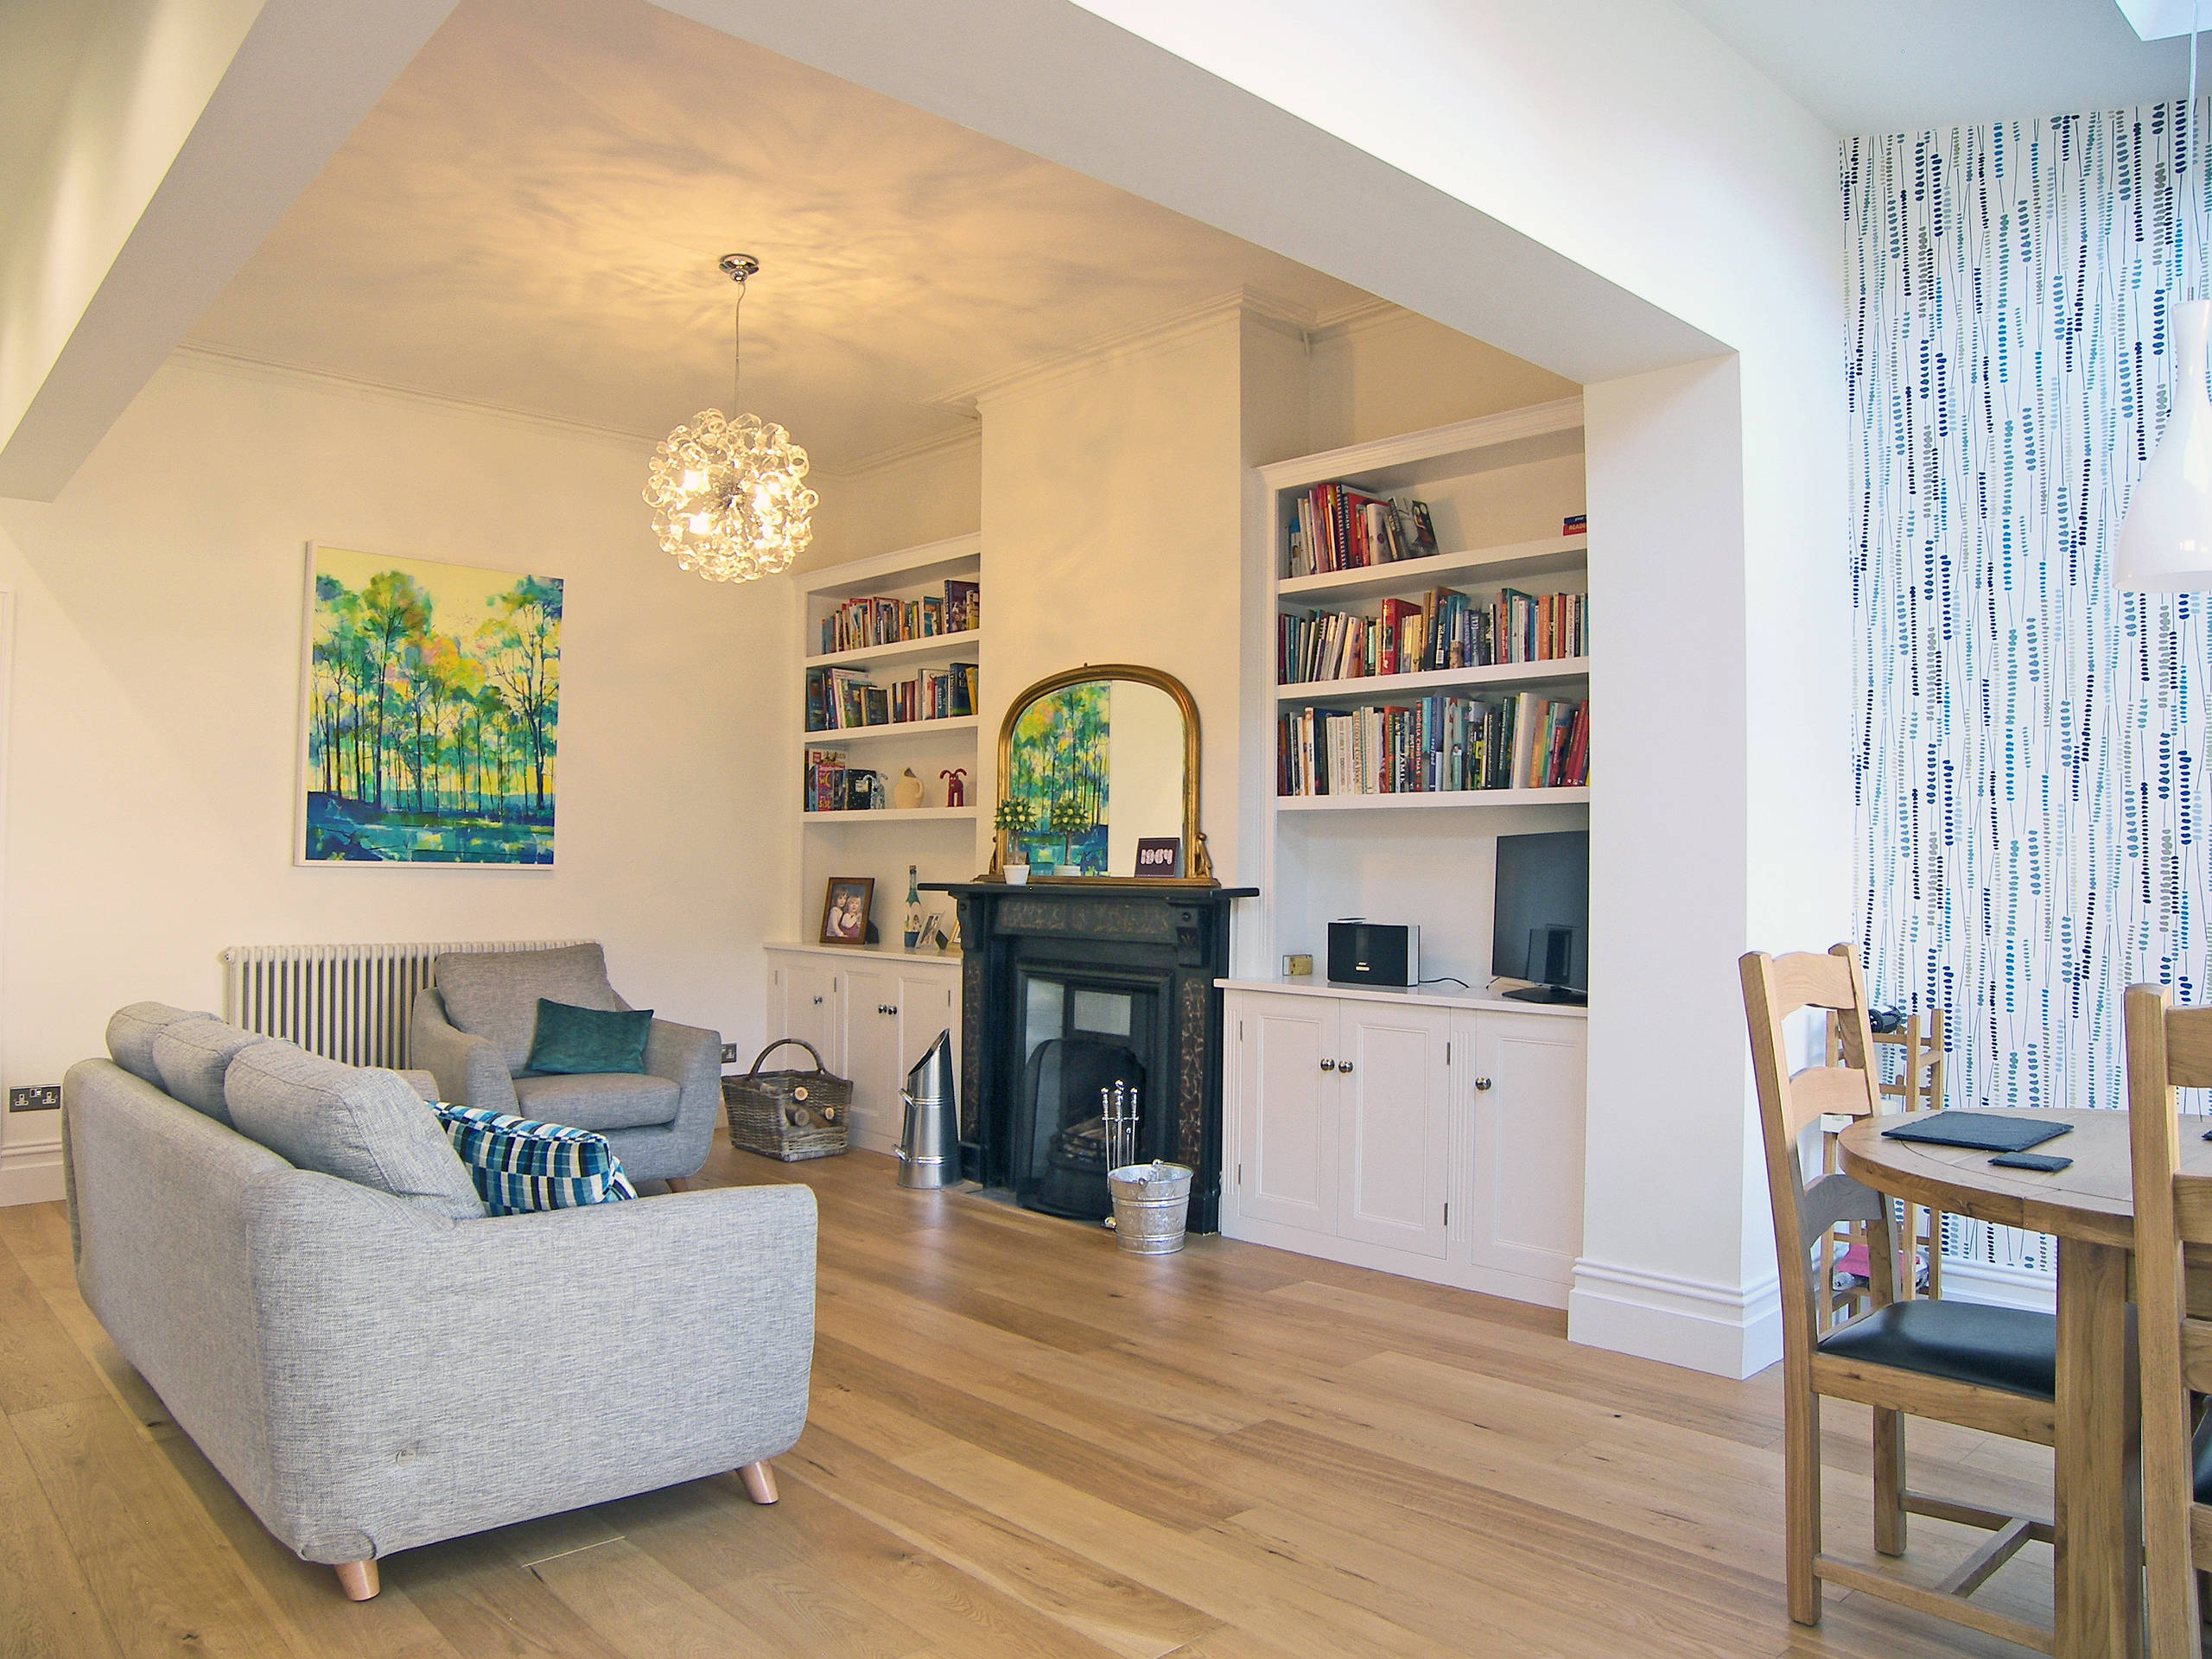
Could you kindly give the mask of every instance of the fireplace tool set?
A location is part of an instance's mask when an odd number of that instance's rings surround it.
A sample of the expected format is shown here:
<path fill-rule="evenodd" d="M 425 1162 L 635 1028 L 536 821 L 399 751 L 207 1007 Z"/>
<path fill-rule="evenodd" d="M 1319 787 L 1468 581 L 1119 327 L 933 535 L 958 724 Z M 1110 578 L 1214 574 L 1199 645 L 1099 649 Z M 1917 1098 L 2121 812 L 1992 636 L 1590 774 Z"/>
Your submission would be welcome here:
<path fill-rule="evenodd" d="M 1107 1170 L 1123 1168 L 1137 1160 L 1138 1090 L 1118 1078 L 1110 1090 L 1101 1087 L 1101 1117 L 1105 1128 Z"/>

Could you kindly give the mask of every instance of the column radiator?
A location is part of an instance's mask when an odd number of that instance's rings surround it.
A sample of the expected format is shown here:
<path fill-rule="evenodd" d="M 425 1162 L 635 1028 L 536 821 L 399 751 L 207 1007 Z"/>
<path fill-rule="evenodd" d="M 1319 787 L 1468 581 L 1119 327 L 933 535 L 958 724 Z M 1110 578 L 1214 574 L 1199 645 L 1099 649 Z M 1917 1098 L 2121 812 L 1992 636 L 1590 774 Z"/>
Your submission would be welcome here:
<path fill-rule="evenodd" d="M 292 1041 L 312 1052 L 355 1065 L 400 1068 L 409 1066 L 409 1025 L 415 996 L 435 983 L 434 960 L 442 954 L 502 952 L 555 948 L 587 943 L 577 939 L 519 941 L 233 946 L 224 949 L 225 1018 L 245 1029 Z"/>

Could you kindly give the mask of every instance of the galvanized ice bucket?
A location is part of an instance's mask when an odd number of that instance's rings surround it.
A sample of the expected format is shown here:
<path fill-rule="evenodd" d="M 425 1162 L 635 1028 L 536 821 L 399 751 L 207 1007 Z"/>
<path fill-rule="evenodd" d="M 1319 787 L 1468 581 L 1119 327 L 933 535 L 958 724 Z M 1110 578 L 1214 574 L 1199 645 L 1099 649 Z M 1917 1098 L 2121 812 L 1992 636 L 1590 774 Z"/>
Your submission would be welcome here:
<path fill-rule="evenodd" d="M 1177 1252 L 1184 1248 L 1187 1209 L 1194 1171 L 1187 1166 L 1156 1160 L 1149 1164 L 1128 1166 L 1110 1170 L 1108 1177 L 1113 1201 L 1118 1248 L 1123 1252 L 1143 1255 L 1161 1255 Z"/>

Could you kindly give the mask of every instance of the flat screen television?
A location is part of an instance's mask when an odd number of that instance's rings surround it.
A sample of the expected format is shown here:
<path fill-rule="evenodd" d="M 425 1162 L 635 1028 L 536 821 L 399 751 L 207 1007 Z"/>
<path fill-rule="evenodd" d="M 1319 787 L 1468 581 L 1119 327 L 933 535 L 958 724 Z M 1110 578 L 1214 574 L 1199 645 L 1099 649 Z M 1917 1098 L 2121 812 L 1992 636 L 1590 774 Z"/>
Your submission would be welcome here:
<path fill-rule="evenodd" d="M 1580 1005 L 1587 1002 L 1588 832 L 1574 831 L 1499 836 L 1497 840 L 1493 924 L 1492 976 L 1532 982 L 1529 987 L 1503 993 L 1513 1000 Z"/>

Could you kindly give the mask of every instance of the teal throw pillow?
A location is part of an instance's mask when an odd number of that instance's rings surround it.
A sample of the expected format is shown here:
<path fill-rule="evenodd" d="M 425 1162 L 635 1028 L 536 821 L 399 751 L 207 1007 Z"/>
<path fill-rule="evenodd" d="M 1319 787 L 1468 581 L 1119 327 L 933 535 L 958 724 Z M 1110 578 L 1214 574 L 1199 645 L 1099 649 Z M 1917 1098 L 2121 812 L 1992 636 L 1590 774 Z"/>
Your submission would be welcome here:
<path fill-rule="evenodd" d="M 653 1010 L 612 1012 L 580 1007 L 541 998 L 537 1001 L 534 1037 L 526 1067 L 533 1072 L 558 1074 L 644 1073 L 645 1059 Z"/>

